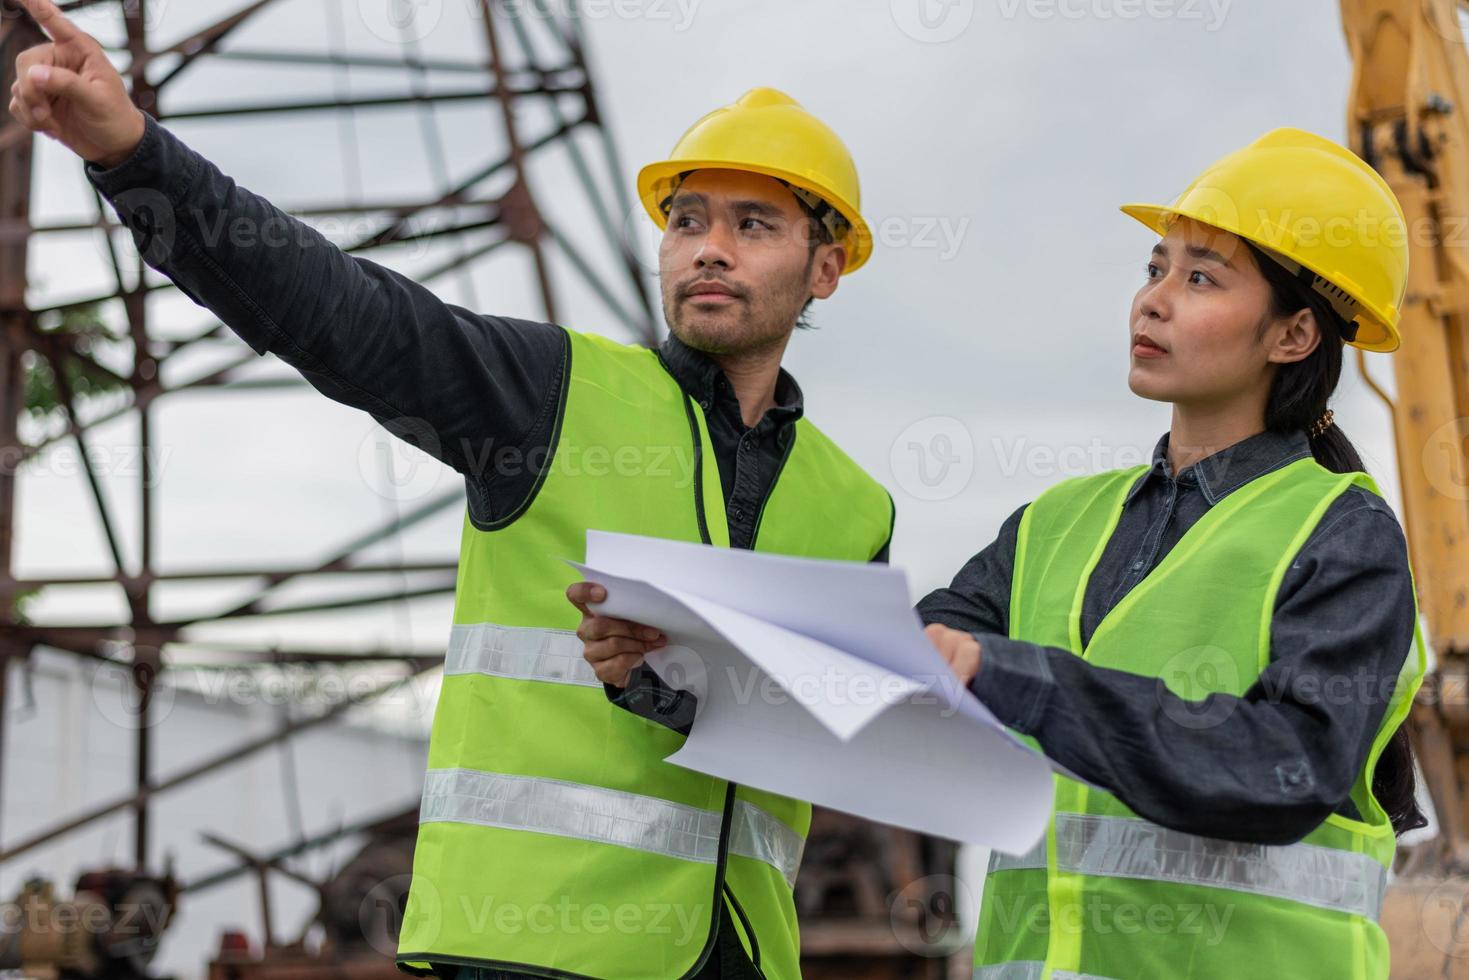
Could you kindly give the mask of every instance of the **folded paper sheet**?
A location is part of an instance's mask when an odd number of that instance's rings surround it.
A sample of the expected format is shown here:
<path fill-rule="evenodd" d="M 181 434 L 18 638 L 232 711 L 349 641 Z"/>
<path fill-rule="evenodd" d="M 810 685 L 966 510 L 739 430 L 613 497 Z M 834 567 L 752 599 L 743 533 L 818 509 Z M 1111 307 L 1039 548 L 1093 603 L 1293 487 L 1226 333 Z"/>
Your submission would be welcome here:
<path fill-rule="evenodd" d="M 687 768 L 902 827 L 1017 853 L 1025 852 L 1043 836 L 1052 801 L 1051 767 L 1045 758 L 1014 738 L 957 679 L 928 641 L 911 607 L 904 573 L 891 566 L 810 560 L 594 531 L 588 533 L 586 564 L 575 564 L 587 579 L 604 584 L 609 596 L 597 611 L 661 628 L 670 645 L 648 656 L 648 664 L 671 686 L 692 691 L 700 701 L 692 734 L 667 761 Z"/>

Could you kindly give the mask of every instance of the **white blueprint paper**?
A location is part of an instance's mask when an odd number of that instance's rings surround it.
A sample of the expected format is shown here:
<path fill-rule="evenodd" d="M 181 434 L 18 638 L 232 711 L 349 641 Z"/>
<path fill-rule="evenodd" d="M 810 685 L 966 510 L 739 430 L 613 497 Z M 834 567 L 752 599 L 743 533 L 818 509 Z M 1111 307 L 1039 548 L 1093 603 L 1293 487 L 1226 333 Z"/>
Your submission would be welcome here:
<path fill-rule="evenodd" d="M 597 611 L 658 627 L 668 636 L 669 646 L 648 656 L 648 663 L 668 684 L 695 692 L 700 702 L 692 734 L 668 761 L 691 769 L 891 824 L 1019 854 L 1042 837 L 1051 808 L 1053 780 L 1047 759 L 1016 740 L 977 699 L 964 690 L 922 632 L 901 570 L 884 565 L 820 561 L 591 531 L 582 575 L 607 587 L 608 598 Z"/>

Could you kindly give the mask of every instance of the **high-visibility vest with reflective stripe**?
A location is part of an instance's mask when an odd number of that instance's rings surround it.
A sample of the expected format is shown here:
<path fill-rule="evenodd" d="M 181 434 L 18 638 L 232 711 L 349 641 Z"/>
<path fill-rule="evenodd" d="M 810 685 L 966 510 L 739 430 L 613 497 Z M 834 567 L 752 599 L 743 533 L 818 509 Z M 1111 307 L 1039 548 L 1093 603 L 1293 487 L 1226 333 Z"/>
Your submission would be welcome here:
<path fill-rule="evenodd" d="M 1145 821 L 1108 792 L 1057 775 L 1054 813 L 1046 837 L 1029 855 L 992 855 L 983 895 L 976 947 L 976 980 L 1167 977 L 1171 980 L 1253 977 L 1379 978 L 1388 976 L 1388 941 L 1376 921 L 1396 843 L 1391 824 L 1371 790 L 1374 763 L 1407 712 L 1426 666 L 1423 638 L 1417 629 L 1402 671 L 1390 679 L 1391 700 L 1351 795 L 1361 820 L 1332 814 L 1297 844 L 1267 846 L 1196 836 Z M 1018 533 L 1010 610 L 1011 636 L 1073 651 L 1096 665 L 1154 677 L 1189 704 L 1171 711 L 1167 724 L 1205 730 L 1231 708 L 1204 698 L 1213 693 L 1242 696 L 1270 661 L 1270 629 L 1278 588 L 1291 563 L 1331 502 L 1354 484 L 1379 492 L 1366 473 L 1335 474 L 1306 457 L 1252 480 L 1212 507 L 1142 581 L 1107 614 L 1083 648 L 1080 617 L 1086 586 L 1121 515 L 1125 497 L 1146 466 L 1068 480 L 1047 491 L 1026 509 Z M 1279 766 L 1282 782 L 1306 778 L 1286 761 Z M 1386 696 L 1376 685 L 1367 696 Z"/>
<path fill-rule="evenodd" d="M 692 973 L 712 950 L 721 902 L 728 902 L 742 942 L 769 980 L 797 980 L 799 951 L 792 888 L 810 818 L 809 804 L 715 779 L 662 761 L 682 744 L 684 736 L 611 705 L 582 655 L 577 614 L 563 593 L 579 576 L 562 559 L 583 559 L 588 528 L 729 546 L 720 477 L 702 411 L 662 367 L 655 352 L 570 332 L 570 363 L 556 441 L 544 479 L 528 509 L 488 530 L 464 520 L 453 628 L 431 737 L 411 886 L 400 933 L 398 963 L 406 972 L 424 972 L 430 962 L 495 966 L 551 976 L 672 979 Z M 864 562 L 880 550 L 892 530 L 892 504 L 887 492 L 803 418 L 757 524 L 756 550 Z"/>

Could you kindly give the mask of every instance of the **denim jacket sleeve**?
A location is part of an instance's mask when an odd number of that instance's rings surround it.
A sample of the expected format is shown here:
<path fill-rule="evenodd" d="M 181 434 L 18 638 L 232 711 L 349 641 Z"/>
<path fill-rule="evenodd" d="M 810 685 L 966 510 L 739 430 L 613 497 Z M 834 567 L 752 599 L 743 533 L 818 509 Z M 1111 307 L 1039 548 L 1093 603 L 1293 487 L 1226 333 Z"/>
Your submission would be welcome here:
<path fill-rule="evenodd" d="M 986 612 L 1003 589 L 997 579 L 965 574 L 1003 566 L 1001 561 L 965 568 L 950 588 L 919 604 L 926 620 L 974 632 L 982 647 L 981 666 L 970 688 L 1006 724 L 1037 739 L 1047 754 L 1081 777 L 1112 792 L 1141 816 L 1167 827 L 1201 835 L 1266 844 L 1298 841 L 1332 812 L 1357 815 L 1348 795 L 1373 743 L 1396 678 L 1412 646 L 1414 605 L 1404 536 L 1391 510 L 1373 494 L 1349 492 L 1334 502 L 1295 559 L 1278 592 L 1271 627 L 1271 662 L 1241 698 L 1217 693 L 1201 701 L 1184 701 L 1157 678 L 1094 666 L 1067 650 L 1011 639 Z M 963 601 L 945 598 L 955 590 Z"/>

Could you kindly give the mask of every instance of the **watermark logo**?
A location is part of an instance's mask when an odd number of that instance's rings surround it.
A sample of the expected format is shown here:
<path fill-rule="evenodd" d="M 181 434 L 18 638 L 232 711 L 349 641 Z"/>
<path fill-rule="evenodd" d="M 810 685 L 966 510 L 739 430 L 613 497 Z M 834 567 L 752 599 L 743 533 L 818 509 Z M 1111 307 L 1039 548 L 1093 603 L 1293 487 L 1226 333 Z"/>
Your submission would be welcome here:
<path fill-rule="evenodd" d="M 503 0 L 504 10 L 512 17 L 540 17 L 557 16 L 564 20 L 577 19 L 587 22 L 610 19 L 627 20 L 639 20 L 668 25 L 676 34 L 687 31 L 695 20 L 701 0 Z"/>
<path fill-rule="evenodd" d="M 92 670 L 89 686 L 94 704 L 102 718 L 122 731 L 137 731 L 144 727 L 155 728 L 166 719 L 173 709 L 176 693 L 173 684 L 158 682 L 158 669 L 146 660 L 135 665 L 130 663 L 137 655 L 133 645 L 124 641 L 108 641 L 102 645 L 102 653 L 118 663 L 98 662 Z M 148 682 L 149 689 L 146 712 L 140 680 Z"/>
<path fill-rule="evenodd" d="M 443 14 L 444 0 L 359 0 L 358 11 L 365 26 L 378 39 L 391 44 L 405 44 L 423 40 L 438 26 Z"/>
<path fill-rule="evenodd" d="M 359 472 L 364 482 L 373 492 L 386 499 L 405 501 L 420 499 L 434 491 L 444 474 L 444 469 L 432 457 L 439 453 L 438 436 L 429 424 L 420 418 L 400 417 L 372 426 L 359 444 L 358 451 Z"/>
<path fill-rule="evenodd" d="M 0 472 L 11 476 L 21 471 L 29 478 L 55 477 L 73 479 L 90 471 L 100 477 L 122 478 L 155 490 L 161 485 L 165 469 L 172 459 L 175 446 L 152 444 L 145 453 L 142 446 L 129 443 L 110 445 L 87 444 L 84 453 L 75 443 L 51 444 L 27 458 L 24 447 L 16 446 L 0 450 Z"/>
<path fill-rule="evenodd" d="M 1001 438 L 992 439 L 991 444 L 1001 475 L 1008 479 L 1023 473 L 1028 476 L 1049 479 L 1069 478 L 1099 473 L 1107 470 L 1131 468 L 1151 459 L 1151 451 L 1141 446 L 1130 444 L 1114 445 L 1094 436 L 1087 444 L 1071 443 L 1058 446 L 1042 443 L 1034 443 L 1023 437 L 1010 442 Z"/>
<path fill-rule="evenodd" d="M 1211 694 L 1236 690 L 1239 679 L 1238 667 L 1228 651 L 1218 646 L 1202 645 L 1181 651 L 1170 658 L 1158 673 L 1160 702 L 1165 716 L 1181 727 L 1193 730 L 1213 728 L 1226 720 L 1232 712 L 1235 702 L 1233 698 L 1210 698 Z"/>
<path fill-rule="evenodd" d="M 697 704 L 702 705 L 705 701 L 709 686 L 708 665 L 702 656 L 692 648 L 680 645 L 671 645 L 648 653 L 645 660 L 667 687 L 677 691 L 690 691 L 698 700 Z"/>
<path fill-rule="evenodd" d="M 891 446 L 889 463 L 894 480 L 906 493 L 917 499 L 930 502 L 951 499 L 966 489 L 973 476 L 975 465 L 975 450 L 971 433 L 961 420 L 948 416 L 932 416 L 916 421 L 903 430 Z"/>
<path fill-rule="evenodd" d="M 132 235 L 133 242 L 142 258 L 149 264 L 155 267 L 167 261 L 173 250 L 178 235 L 173 204 L 162 192 L 145 187 L 136 187 L 122 191 L 112 198 L 113 206 Z M 111 247 L 117 245 L 104 234 L 92 237 L 102 258 L 111 261 Z"/>
<path fill-rule="evenodd" d="M 1457 500 L 1469 500 L 1469 418 L 1461 417 L 1452 420 L 1439 427 L 1426 440 L 1421 457 L 1422 466 L 1431 486 L 1446 497 Z"/>
<path fill-rule="evenodd" d="M 1035 935 L 1135 936 L 1139 937 L 1172 935 L 1186 936 L 1201 947 L 1215 947 L 1224 941 L 1236 908 L 1235 903 L 1163 902 L 1142 903 L 1109 901 L 1104 895 L 1089 895 L 1079 900 L 1064 901 L 1053 906 L 1030 895 L 986 895 L 986 911 L 982 912 L 981 929 L 990 918 L 1007 935 L 1022 931 Z"/>
<path fill-rule="evenodd" d="M 903 33 L 914 40 L 924 43 L 936 44 L 948 42 L 960 36 L 969 26 L 973 19 L 975 8 L 974 0 L 890 0 L 890 10 L 893 20 Z"/>
<path fill-rule="evenodd" d="M 1087 20 L 1102 21 L 1170 20 L 1201 23 L 1206 32 L 1217 32 L 1224 24 L 1233 0 L 999 0 L 1000 15 L 1007 20 L 1021 16 L 1040 21 L 1060 19 L 1071 21 Z"/>
<path fill-rule="evenodd" d="M 414 949 L 427 949 L 437 940 L 443 921 L 441 897 L 431 881 L 421 878 L 414 883 L 412 874 L 405 873 L 387 877 L 373 884 L 359 904 L 358 923 L 362 936 L 378 952 L 387 956 L 396 955 L 400 935 L 408 936 Z"/>
<path fill-rule="evenodd" d="M 1423 896 L 1418 917 L 1423 935 L 1433 947 L 1452 959 L 1469 958 L 1469 879 L 1460 874 L 1440 880 Z"/>
<path fill-rule="evenodd" d="M 928 875 L 909 883 L 895 894 L 890 905 L 890 917 L 893 934 L 903 948 L 919 956 L 930 957 L 948 956 L 973 938 L 966 934 L 961 920 L 962 910 L 976 905 L 973 895 L 964 883 L 953 875 Z"/>

